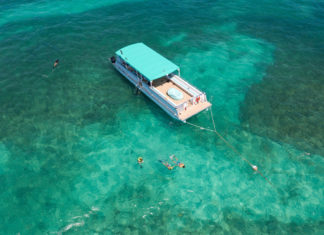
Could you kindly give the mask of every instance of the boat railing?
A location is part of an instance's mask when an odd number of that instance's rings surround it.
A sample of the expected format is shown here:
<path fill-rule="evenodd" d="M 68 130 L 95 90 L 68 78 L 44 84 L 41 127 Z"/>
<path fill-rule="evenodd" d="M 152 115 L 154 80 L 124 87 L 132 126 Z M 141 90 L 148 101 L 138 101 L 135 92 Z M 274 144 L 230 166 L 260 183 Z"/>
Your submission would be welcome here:
<path fill-rule="evenodd" d="M 171 109 L 166 100 L 162 99 L 161 98 L 159 95 L 153 92 L 150 92 L 149 89 L 148 89 L 143 90 L 147 92 L 151 95 L 152 99 L 154 96 L 156 101 L 157 101 L 170 112 L 177 117 L 178 117 L 178 112 L 177 110 L 173 108 Z"/>
<path fill-rule="evenodd" d="M 204 102 L 208 101 L 207 100 L 206 93 L 205 92 L 200 96 L 202 96 L 201 100 Z"/>
<path fill-rule="evenodd" d="M 142 88 L 140 89 L 144 92 L 145 92 L 149 93 L 152 98 L 153 98 L 158 102 L 172 114 L 177 117 L 178 117 L 178 112 L 176 108 L 175 109 L 175 104 L 171 103 L 164 97 L 163 97 L 164 95 L 158 91 L 161 94 L 154 93 L 158 90 L 153 87 L 151 87 L 155 89 L 154 92 L 149 91 L 152 90 L 148 86 L 143 84 Z M 126 68 L 119 63 L 116 63 L 115 66 L 116 66 L 124 73 L 136 84 L 138 80 L 135 79 L 135 74 L 132 73 Z M 162 96 L 162 97 L 159 96 L 163 95 Z M 169 107 L 172 106 L 172 108 Z"/>
<path fill-rule="evenodd" d="M 187 101 L 183 103 L 177 106 L 176 105 L 176 110 L 179 112 L 183 111 L 183 109 L 184 111 L 187 106 L 188 108 L 188 101 Z"/>
<path fill-rule="evenodd" d="M 181 87 L 190 94 L 194 96 L 198 96 L 202 94 L 202 92 L 192 85 L 190 84 L 180 77 L 176 75 L 175 75 L 171 77 L 171 81 L 172 81 Z"/>
<path fill-rule="evenodd" d="M 115 63 L 115 65 L 119 67 L 124 73 L 129 75 L 130 79 L 132 79 L 136 84 L 137 80 L 134 78 L 132 77 L 136 77 L 136 75 L 132 73 L 126 68 L 121 64 L 119 63 Z"/>

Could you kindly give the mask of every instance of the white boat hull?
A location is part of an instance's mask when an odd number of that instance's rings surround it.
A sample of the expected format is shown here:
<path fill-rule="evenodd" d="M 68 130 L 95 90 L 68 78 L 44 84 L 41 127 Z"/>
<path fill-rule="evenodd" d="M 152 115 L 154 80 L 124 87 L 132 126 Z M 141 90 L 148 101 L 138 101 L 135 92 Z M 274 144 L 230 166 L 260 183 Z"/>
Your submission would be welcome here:
<path fill-rule="evenodd" d="M 178 76 L 174 75 L 169 81 L 162 85 L 169 83 L 180 89 L 187 96 L 185 101 L 180 101 L 172 100 L 166 93 L 165 87 L 160 86 L 156 87 L 148 85 L 144 82 L 141 82 L 140 78 L 134 73 L 130 71 L 122 65 L 122 63 L 118 60 L 112 63 L 115 68 L 118 71 L 143 93 L 164 110 L 167 114 L 173 118 L 182 122 L 186 122 L 187 119 L 204 110 L 212 105 L 207 101 L 205 94 L 200 91 L 184 80 Z"/>

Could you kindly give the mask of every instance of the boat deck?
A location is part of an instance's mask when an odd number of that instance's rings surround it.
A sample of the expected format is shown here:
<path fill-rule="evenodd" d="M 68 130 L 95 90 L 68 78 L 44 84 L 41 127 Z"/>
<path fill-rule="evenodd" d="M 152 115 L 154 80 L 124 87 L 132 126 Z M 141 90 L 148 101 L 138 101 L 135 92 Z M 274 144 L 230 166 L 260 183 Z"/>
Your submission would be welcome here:
<path fill-rule="evenodd" d="M 187 120 L 187 119 L 196 114 L 210 107 L 211 105 L 212 104 L 207 101 L 194 105 L 189 105 L 186 111 L 183 111 L 179 113 L 179 119 L 183 121 Z"/>
<path fill-rule="evenodd" d="M 190 100 L 189 99 L 193 96 L 190 95 L 180 87 L 171 81 L 166 79 L 167 78 L 162 78 L 164 79 L 161 79 L 154 81 L 153 86 L 162 93 L 166 97 L 175 104 L 178 105 Z M 183 95 L 183 99 L 179 100 L 176 100 L 170 97 L 167 93 L 167 91 L 171 88 L 175 88 L 180 91 L 181 91 Z"/>
<path fill-rule="evenodd" d="M 192 96 L 179 86 L 174 83 L 166 78 L 165 78 L 154 81 L 153 86 L 158 90 L 168 99 L 174 103 L 174 104 L 179 105 L 186 102 L 190 100 Z M 188 106 L 186 110 L 181 111 L 179 114 L 179 119 L 183 121 L 196 114 L 211 106 L 211 103 L 207 102 L 202 102 L 198 104 L 194 105 L 189 102 L 188 102 Z M 167 92 L 170 88 L 175 88 L 182 92 L 184 97 L 180 100 L 175 100 L 168 95 Z"/>

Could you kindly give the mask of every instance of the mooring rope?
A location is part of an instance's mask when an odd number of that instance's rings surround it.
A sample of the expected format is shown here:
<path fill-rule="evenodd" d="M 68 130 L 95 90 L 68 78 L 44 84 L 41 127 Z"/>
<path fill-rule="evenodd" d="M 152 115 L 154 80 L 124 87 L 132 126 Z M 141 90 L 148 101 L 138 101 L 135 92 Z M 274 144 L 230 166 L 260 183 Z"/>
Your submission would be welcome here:
<path fill-rule="evenodd" d="M 257 166 L 254 165 L 249 161 L 245 158 L 243 156 L 239 151 L 224 138 L 216 129 L 215 123 L 213 117 L 212 109 L 210 107 L 212 121 L 213 123 L 214 130 L 200 126 L 194 124 L 187 121 L 186 123 L 199 129 L 208 131 L 216 133 L 217 136 L 230 148 L 237 154 L 241 157 L 241 159 L 249 164 L 253 170 L 262 176 L 270 185 L 274 187 L 272 183 L 258 170 Z"/>

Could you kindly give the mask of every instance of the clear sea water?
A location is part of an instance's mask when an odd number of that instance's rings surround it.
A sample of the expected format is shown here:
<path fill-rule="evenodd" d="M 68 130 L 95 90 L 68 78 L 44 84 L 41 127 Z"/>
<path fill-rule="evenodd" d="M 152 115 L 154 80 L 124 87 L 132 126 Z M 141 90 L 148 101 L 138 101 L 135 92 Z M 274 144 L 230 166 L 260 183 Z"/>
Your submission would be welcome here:
<path fill-rule="evenodd" d="M 324 234 L 324 122 L 324 2 L 311 0 L 291 1 L 240 0 L 234 1 L 215 0 L 147 1 L 106 0 L 96 1 L 76 0 L 68 1 L 56 0 L 0 0 L 0 234 L 235 234 Z M 142 94 L 135 96 L 133 86 L 112 68 L 107 59 L 119 48 L 135 42 L 143 42 L 180 66 L 184 78 L 205 92 L 213 105 L 213 117 L 218 131 L 272 182 L 272 187 L 262 176 L 253 173 L 249 165 L 230 149 L 216 135 L 173 120 L 156 105 Z M 167 170 L 158 160 L 167 160 L 172 153 L 187 165 L 185 169 Z M 206 111 L 189 120 L 196 125 L 212 128 L 210 112 Z M 136 164 L 138 156 L 144 157 L 143 169 Z M 55 59 L 60 59 L 60 65 L 52 72 Z"/>

